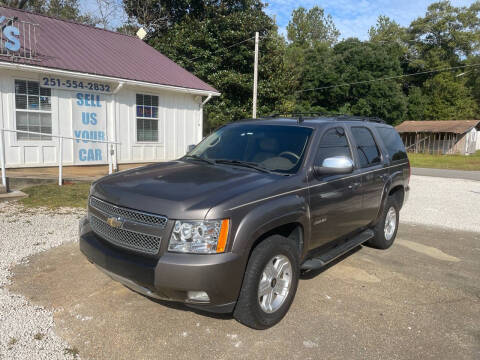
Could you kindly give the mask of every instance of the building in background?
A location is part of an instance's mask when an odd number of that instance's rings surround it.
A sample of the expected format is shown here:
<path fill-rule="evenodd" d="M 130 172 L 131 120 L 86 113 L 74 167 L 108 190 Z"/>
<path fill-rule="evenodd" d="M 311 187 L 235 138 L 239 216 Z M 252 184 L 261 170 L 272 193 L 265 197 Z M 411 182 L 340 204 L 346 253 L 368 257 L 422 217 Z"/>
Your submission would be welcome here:
<path fill-rule="evenodd" d="M 5 130 L 3 136 L 7 168 L 53 166 L 58 165 L 61 141 L 56 135 L 75 138 L 63 140 L 62 157 L 64 165 L 81 165 L 154 162 L 177 158 L 185 154 L 188 146 L 197 143 L 202 139 L 203 124 L 202 105 L 213 96 L 219 95 L 218 91 L 176 64 L 138 38 L 67 21 L 0 6 L 0 128 Z M 86 142 L 90 139 L 117 142 L 111 146 L 104 143 Z M 9 130 L 19 130 L 45 134 L 16 133 Z"/>
<path fill-rule="evenodd" d="M 441 154 L 461 154 L 466 155 L 474 153 L 480 149 L 480 120 L 449 120 L 447 121 L 406 121 L 396 127 L 408 151 L 418 153 Z"/>

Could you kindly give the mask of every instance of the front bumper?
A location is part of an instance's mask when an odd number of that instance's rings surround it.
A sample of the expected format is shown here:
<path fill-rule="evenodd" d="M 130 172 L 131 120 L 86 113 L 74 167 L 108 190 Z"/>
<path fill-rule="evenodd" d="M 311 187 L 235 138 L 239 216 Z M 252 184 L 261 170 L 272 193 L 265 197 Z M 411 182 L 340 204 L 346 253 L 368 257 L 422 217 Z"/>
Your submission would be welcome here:
<path fill-rule="evenodd" d="M 210 255 L 172 253 L 166 252 L 159 257 L 142 256 L 114 246 L 97 236 L 91 229 L 87 217 L 80 222 L 80 249 L 90 262 L 96 265 L 113 279 L 138 292 L 151 297 L 166 300 L 183 302 L 189 306 L 208 311 L 225 313 L 233 311 L 242 283 L 246 262 L 241 256 L 233 253 L 216 254 Z M 204 291 L 209 295 L 210 302 L 196 302 L 188 298 L 187 291 Z"/>

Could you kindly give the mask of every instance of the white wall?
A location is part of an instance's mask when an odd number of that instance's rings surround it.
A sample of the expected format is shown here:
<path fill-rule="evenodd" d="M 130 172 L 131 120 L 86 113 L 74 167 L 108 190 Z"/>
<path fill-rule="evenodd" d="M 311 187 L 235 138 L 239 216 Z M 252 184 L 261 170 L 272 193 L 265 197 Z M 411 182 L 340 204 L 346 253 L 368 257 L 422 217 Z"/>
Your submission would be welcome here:
<path fill-rule="evenodd" d="M 476 143 L 476 151 L 479 151 L 480 149 L 480 132 L 478 129 L 476 133 L 477 134 Z"/>
<path fill-rule="evenodd" d="M 193 95 L 142 87 L 132 87 L 124 86 L 117 94 L 103 95 L 106 107 L 106 135 L 108 140 L 120 142 L 117 148 L 116 158 L 118 163 L 147 162 L 171 160 L 179 157 L 185 154 L 188 145 L 198 143 L 202 137 L 202 116 L 200 104 L 201 99 Z M 53 137 L 51 141 L 17 141 L 15 133 L 5 132 L 6 165 L 11 168 L 16 167 L 53 166 L 58 165 L 59 140 Z M 159 142 L 152 143 L 136 142 L 136 93 L 156 95 L 159 97 Z M 15 98 L 14 79 L 20 79 L 39 81 L 49 73 L 39 74 L 22 71 L 7 71 L 0 70 L 0 127 L 8 129 L 15 129 Z M 72 111 L 77 91 L 52 89 L 52 133 L 65 136 L 73 136 L 72 119 Z M 73 140 L 64 140 L 63 150 L 63 163 L 70 166 L 74 163 L 74 145 Z M 111 89 L 114 90 L 118 84 L 111 83 Z M 85 80 L 80 77 L 75 79 L 82 80 L 86 83 L 92 80 Z M 106 156 L 101 162 L 108 164 Z"/>

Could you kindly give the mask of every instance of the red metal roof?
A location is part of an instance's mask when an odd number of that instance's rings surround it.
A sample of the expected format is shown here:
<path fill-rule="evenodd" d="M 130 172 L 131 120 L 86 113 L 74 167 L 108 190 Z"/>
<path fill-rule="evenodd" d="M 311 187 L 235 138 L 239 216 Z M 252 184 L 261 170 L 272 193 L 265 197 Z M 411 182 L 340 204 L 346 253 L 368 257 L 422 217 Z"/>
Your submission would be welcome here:
<path fill-rule="evenodd" d="M 71 71 L 164 85 L 214 92 L 218 91 L 175 63 L 159 52 L 138 38 L 94 27 L 11 8 L 0 6 L 0 15 L 9 18 L 16 16 L 18 20 L 38 24 L 37 30 L 37 57 L 32 60 L 20 59 L 12 60 L 12 58 L 0 55 L 0 62 L 12 62 Z"/>
<path fill-rule="evenodd" d="M 416 132 L 433 133 L 450 133 L 463 134 L 471 130 L 472 128 L 480 126 L 480 120 L 440 120 L 436 121 L 404 121 L 401 125 L 396 126 L 396 130 L 400 133 Z"/>

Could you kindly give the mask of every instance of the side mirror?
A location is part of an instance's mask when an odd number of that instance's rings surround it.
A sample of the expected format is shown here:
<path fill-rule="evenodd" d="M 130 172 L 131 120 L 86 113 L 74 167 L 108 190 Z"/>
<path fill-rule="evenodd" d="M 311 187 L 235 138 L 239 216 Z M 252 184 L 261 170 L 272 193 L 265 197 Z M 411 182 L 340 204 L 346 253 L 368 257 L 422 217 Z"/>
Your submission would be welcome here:
<path fill-rule="evenodd" d="M 193 144 L 189 145 L 188 145 L 187 149 L 187 153 L 189 153 L 197 146 Z"/>
<path fill-rule="evenodd" d="M 352 172 L 354 168 L 353 162 L 350 158 L 343 156 L 338 156 L 336 157 L 332 157 L 324 159 L 321 166 L 314 165 L 315 174 L 320 175 L 329 175 L 344 174 L 348 174 Z"/>

